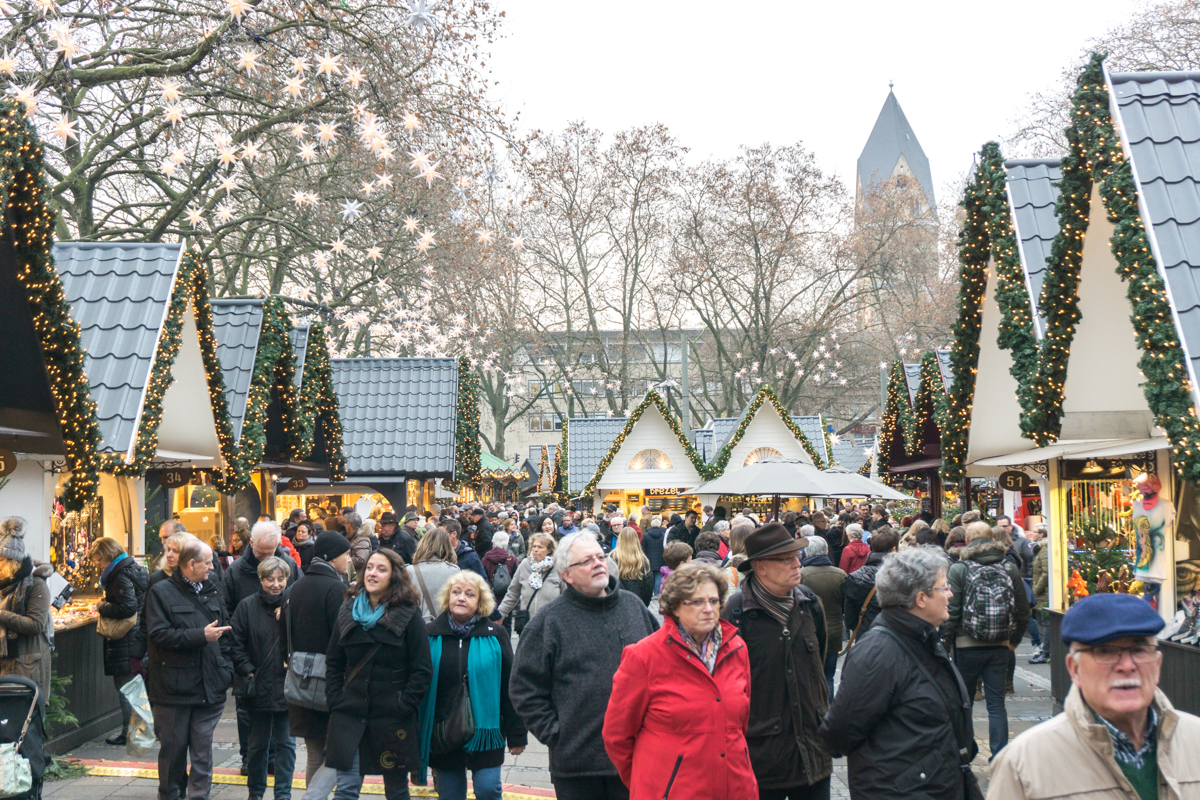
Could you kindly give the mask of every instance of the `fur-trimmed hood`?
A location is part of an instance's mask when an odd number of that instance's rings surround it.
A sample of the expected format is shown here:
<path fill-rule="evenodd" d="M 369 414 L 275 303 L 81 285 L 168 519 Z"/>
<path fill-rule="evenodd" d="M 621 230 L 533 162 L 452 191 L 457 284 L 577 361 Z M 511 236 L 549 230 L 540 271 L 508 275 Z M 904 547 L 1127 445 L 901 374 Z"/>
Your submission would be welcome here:
<path fill-rule="evenodd" d="M 1001 562 L 1008 551 L 1001 544 L 989 539 L 980 539 L 966 546 L 961 551 L 960 560 L 972 560 L 985 565 Z"/>

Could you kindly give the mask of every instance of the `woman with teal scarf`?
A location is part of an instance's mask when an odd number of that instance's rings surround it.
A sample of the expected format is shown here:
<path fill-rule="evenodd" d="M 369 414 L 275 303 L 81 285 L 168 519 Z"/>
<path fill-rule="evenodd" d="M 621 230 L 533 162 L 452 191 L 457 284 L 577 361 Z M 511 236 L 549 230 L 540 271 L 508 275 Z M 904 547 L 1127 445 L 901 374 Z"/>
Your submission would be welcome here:
<path fill-rule="evenodd" d="M 436 771 L 436 784 L 439 800 L 465 800 L 467 793 L 466 770 L 471 770 L 474 795 L 477 800 L 499 800 L 502 796 L 501 771 L 506 741 L 511 755 L 520 755 L 527 742 L 526 728 L 509 700 L 508 686 L 513 657 L 509 633 L 501 624 L 488 621 L 496 605 L 493 594 L 483 577 L 465 569 L 451 577 L 440 590 L 435 601 L 443 611 L 429 626 L 433 679 L 421 709 L 420 746 L 422 779 L 431 765 Z M 435 732 L 436 725 L 448 717 L 466 691 L 474 722 L 474 733 L 465 744 L 449 750 Z"/>

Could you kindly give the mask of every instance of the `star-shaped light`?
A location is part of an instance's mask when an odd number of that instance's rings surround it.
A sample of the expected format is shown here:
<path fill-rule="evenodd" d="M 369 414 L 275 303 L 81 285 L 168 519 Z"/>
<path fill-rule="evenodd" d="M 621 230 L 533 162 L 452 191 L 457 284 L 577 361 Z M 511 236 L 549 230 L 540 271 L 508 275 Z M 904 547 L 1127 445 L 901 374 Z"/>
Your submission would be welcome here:
<path fill-rule="evenodd" d="M 315 267 L 323 269 L 328 266 L 328 254 L 324 252 L 317 252 L 312 259 Z"/>
<path fill-rule="evenodd" d="M 307 58 L 299 57 L 294 57 L 292 60 L 292 71 L 298 74 L 304 74 L 310 67 L 310 63 Z"/>
<path fill-rule="evenodd" d="M 53 129 L 53 133 L 61 138 L 64 143 L 69 139 L 78 139 L 77 135 L 75 131 L 75 127 L 79 121 L 70 119 L 65 115 L 61 115 L 59 119 L 55 122 Z"/>
<path fill-rule="evenodd" d="M 386 172 L 379 175 L 376 182 L 379 189 L 383 190 L 392 188 L 393 184 L 393 176 L 389 173 Z"/>
<path fill-rule="evenodd" d="M 361 82 L 365 81 L 365 76 L 361 70 L 357 68 L 349 68 L 346 72 L 344 80 L 347 83 L 354 89 L 358 89 Z"/>
<path fill-rule="evenodd" d="M 316 149 L 316 145 L 310 142 L 305 142 L 299 149 L 297 154 L 301 159 L 307 163 L 309 163 L 315 159 L 317 154 Z"/>
<path fill-rule="evenodd" d="M 408 155 L 411 159 L 410 168 L 414 170 L 424 170 L 428 165 L 430 158 L 431 157 L 422 150 L 418 149 L 409 152 Z"/>
<path fill-rule="evenodd" d="M 341 215 L 344 221 L 353 224 L 362 214 L 362 204 L 354 200 L 348 200 L 341 204 Z"/>
<path fill-rule="evenodd" d="M 173 127 L 185 119 L 186 114 L 182 105 L 178 103 L 169 106 L 165 109 L 163 119 Z"/>
<path fill-rule="evenodd" d="M 393 147 L 384 145 L 375 153 L 378 160 L 386 164 L 391 162 L 394 158 L 395 150 Z"/>
<path fill-rule="evenodd" d="M 369 248 L 367 252 L 367 257 L 377 262 L 382 256 L 382 250 L 379 246 L 374 246 Z"/>
<path fill-rule="evenodd" d="M 376 187 L 373 181 L 363 181 L 360 186 L 360 192 L 366 196 L 370 196 L 374 191 Z"/>
<path fill-rule="evenodd" d="M 403 125 L 406 130 L 422 129 L 422 124 L 416 115 L 411 112 L 406 112 L 403 117 Z"/>
<path fill-rule="evenodd" d="M 494 236 L 491 231 L 484 229 L 479 232 L 478 237 L 478 242 L 485 246 L 489 246 L 493 244 L 494 240 Z"/>
<path fill-rule="evenodd" d="M 241 16 L 251 10 L 251 5 L 243 0 L 225 0 L 227 5 L 229 14 L 236 19 L 240 20 Z"/>
<path fill-rule="evenodd" d="M 284 81 L 284 89 L 286 93 L 293 97 L 298 98 L 302 97 L 304 90 L 304 80 L 298 76 L 295 76 Z"/>
<path fill-rule="evenodd" d="M 303 123 L 298 123 L 292 127 L 291 134 L 295 139 L 301 140 L 307 137 L 307 126 Z"/>
<path fill-rule="evenodd" d="M 346 245 L 343 239 L 337 237 L 331 244 L 331 249 L 334 254 L 340 254 L 344 252 L 346 248 Z"/>
<path fill-rule="evenodd" d="M 10 77 L 15 77 L 15 71 L 18 64 L 17 60 L 9 49 L 6 48 L 0 58 L 0 73 L 6 74 Z"/>
<path fill-rule="evenodd" d="M 451 222 L 455 225 L 461 225 L 464 220 L 464 212 L 460 209 L 454 209 L 451 213 Z"/>
<path fill-rule="evenodd" d="M 232 175 L 228 175 L 223 178 L 218 187 L 218 191 L 224 190 L 228 194 L 233 192 L 237 187 L 236 181 Z"/>
<path fill-rule="evenodd" d="M 55 51 L 63 53 L 65 59 L 69 64 L 77 54 L 83 51 L 75 37 L 76 32 L 66 20 L 60 19 L 50 24 L 47 37 L 56 44 Z"/>
<path fill-rule="evenodd" d="M 470 145 L 465 142 L 459 145 L 458 151 L 459 155 L 465 156 L 470 155 L 471 151 Z"/>
<path fill-rule="evenodd" d="M 34 0 L 33 5 L 38 11 L 43 16 L 57 12 L 57 3 L 53 0 Z"/>
<path fill-rule="evenodd" d="M 169 178 L 172 177 L 177 167 L 174 161 L 168 158 L 164 158 L 160 163 L 158 170 Z"/>
<path fill-rule="evenodd" d="M 318 126 L 318 140 L 323 143 L 332 141 L 338 138 L 337 129 L 341 123 L 320 123 Z"/>
<path fill-rule="evenodd" d="M 318 74 L 331 75 L 338 74 L 341 70 L 341 55 L 330 55 L 327 50 L 324 55 L 317 58 L 317 62 L 316 67 Z"/>
<path fill-rule="evenodd" d="M 417 219 L 410 217 L 406 217 L 404 221 L 404 227 L 407 233 L 416 233 L 419 226 L 419 222 Z"/>
<path fill-rule="evenodd" d="M 24 87 L 13 87 L 8 91 L 13 95 L 15 100 L 25 105 L 25 116 L 31 116 L 37 109 L 36 84 L 30 84 Z"/>
<path fill-rule="evenodd" d="M 431 186 L 436 179 L 441 179 L 443 176 L 436 170 L 440 163 L 441 162 L 434 162 L 426 166 L 419 176 L 427 181 L 427 185 Z"/>
<path fill-rule="evenodd" d="M 252 162 L 258 158 L 261 154 L 261 145 L 256 142 L 248 142 L 243 145 L 241 157 L 244 160 Z"/>
<path fill-rule="evenodd" d="M 409 0 L 406 4 L 408 8 L 407 23 L 415 29 L 418 34 L 423 33 L 426 28 L 433 25 L 433 18 L 431 13 L 436 4 L 426 2 L 426 0 Z"/>
<path fill-rule="evenodd" d="M 461 176 L 457 179 L 456 184 L 459 188 L 469 188 L 470 184 L 470 180 L 465 176 Z"/>
<path fill-rule="evenodd" d="M 245 70 L 249 74 L 253 74 L 261 65 L 258 64 L 258 60 L 261 56 L 261 52 L 252 48 L 247 48 L 239 51 L 237 64 L 238 68 Z"/>
<path fill-rule="evenodd" d="M 524 245 L 524 238 L 520 236 L 510 238 L 510 247 L 514 250 L 519 250 L 523 249 Z"/>
<path fill-rule="evenodd" d="M 423 253 L 432 247 L 436 246 L 436 243 L 433 232 L 425 230 L 421 235 L 417 245 L 417 248 L 419 252 Z"/>
<path fill-rule="evenodd" d="M 238 157 L 233 147 L 222 147 L 219 151 L 219 163 L 224 166 L 230 165 L 237 161 Z"/>
<path fill-rule="evenodd" d="M 188 154 L 181 148 L 173 148 L 170 158 L 177 164 L 182 164 L 188 160 Z"/>
<path fill-rule="evenodd" d="M 189 224 L 194 227 L 200 225 L 203 220 L 203 214 L 201 210 L 193 207 L 188 209 L 186 213 L 186 218 Z"/>
<path fill-rule="evenodd" d="M 160 91 L 160 98 L 166 102 L 178 102 L 181 98 L 180 86 L 181 86 L 180 80 L 166 79 Z"/>
<path fill-rule="evenodd" d="M 295 205 L 299 207 L 305 205 L 307 201 L 307 193 L 303 191 L 295 190 L 292 193 L 292 198 Z"/>
<path fill-rule="evenodd" d="M 230 222 L 234 216 L 234 208 L 228 203 L 221 203 L 216 210 L 216 217 L 218 221 L 223 224 Z"/>

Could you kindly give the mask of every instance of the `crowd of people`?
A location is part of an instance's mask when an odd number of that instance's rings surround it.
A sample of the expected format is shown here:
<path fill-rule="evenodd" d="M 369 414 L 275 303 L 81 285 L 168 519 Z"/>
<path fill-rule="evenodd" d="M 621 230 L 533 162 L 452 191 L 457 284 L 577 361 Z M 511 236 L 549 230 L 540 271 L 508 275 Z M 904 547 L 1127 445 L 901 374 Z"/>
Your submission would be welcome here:
<path fill-rule="evenodd" d="M 409 784 L 434 782 L 439 798 L 466 799 L 469 779 L 476 798 L 500 798 L 504 755 L 522 753 L 531 734 L 548 747 L 551 781 L 562 800 L 621 798 L 828 798 L 834 757 L 847 756 L 850 793 L 854 798 L 977 798 L 983 795 L 970 766 L 978 751 L 970 712 L 975 698 L 987 700 L 992 797 L 1157 797 L 1160 783 L 1185 798 L 1200 785 L 1199 720 L 1174 710 L 1157 686 L 1159 615 L 1138 597 L 1103 594 L 1078 602 L 1062 621 L 1073 685 L 1065 714 L 1008 742 L 1005 694 L 1015 668 L 1015 649 L 1027 631 L 1040 643 L 1038 617 L 1046 606 L 1047 551 L 1040 531 L 1025 532 L 1003 516 L 994 527 L 970 511 L 950 523 L 920 518 L 894 521 L 886 506 L 862 504 L 795 512 L 762 522 L 749 510 L 627 515 L 614 508 L 595 516 L 558 506 L 473 505 L 361 516 L 349 507 L 315 520 L 299 509 L 286 522 L 237 520 L 231 548 L 195 537 L 173 519 L 158 530 L 163 549 L 147 571 L 112 538 L 99 539 L 91 549 L 104 591 L 99 616 L 125 625 L 105 626 L 105 671 L 119 687 L 143 675 L 159 741 L 159 798 L 205 800 L 211 790 L 214 732 L 231 690 L 236 699 L 239 741 L 249 800 L 264 798 L 273 772 L 275 799 L 290 798 L 298 736 L 304 739 L 309 800 L 355 800 L 367 775 L 381 775 L 388 800 L 409 796 Z M 21 520 L 0 520 L 0 670 L 25 674 L 49 690 L 46 572 L 25 555 Z M 1080 765 L 1066 777 L 1053 763 Z"/>

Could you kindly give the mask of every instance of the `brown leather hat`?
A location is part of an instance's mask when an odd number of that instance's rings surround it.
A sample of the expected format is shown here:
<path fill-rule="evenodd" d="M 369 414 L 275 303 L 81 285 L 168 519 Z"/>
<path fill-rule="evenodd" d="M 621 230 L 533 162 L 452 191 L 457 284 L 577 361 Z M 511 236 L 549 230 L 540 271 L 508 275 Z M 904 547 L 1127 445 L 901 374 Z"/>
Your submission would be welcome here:
<path fill-rule="evenodd" d="M 808 539 L 803 537 L 794 538 L 785 526 L 779 523 L 770 523 L 757 529 L 747 536 L 744 542 L 746 557 L 738 567 L 740 572 L 750 572 L 751 562 L 756 559 L 788 554 L 804 549 L 808 544 Z"/>

